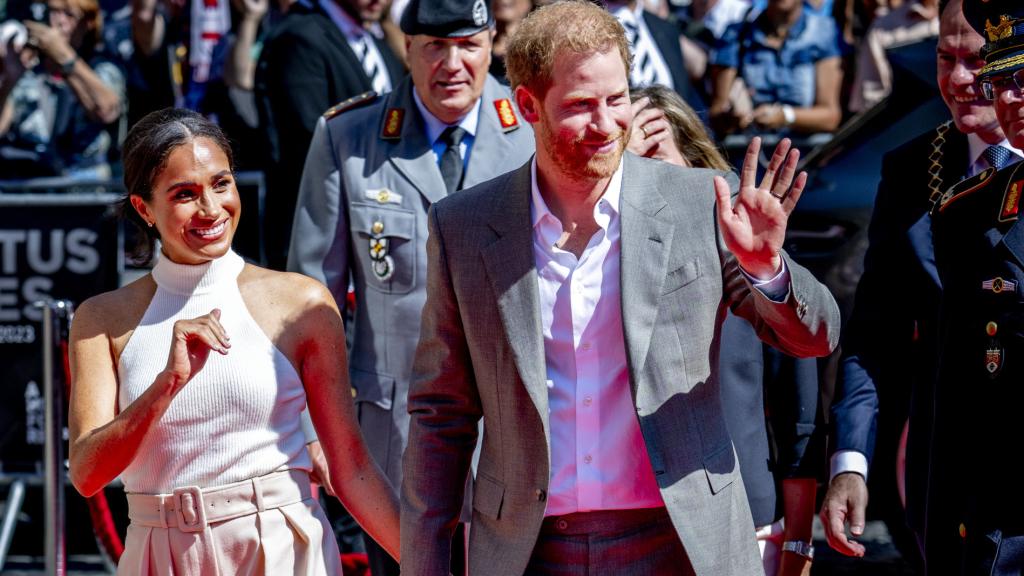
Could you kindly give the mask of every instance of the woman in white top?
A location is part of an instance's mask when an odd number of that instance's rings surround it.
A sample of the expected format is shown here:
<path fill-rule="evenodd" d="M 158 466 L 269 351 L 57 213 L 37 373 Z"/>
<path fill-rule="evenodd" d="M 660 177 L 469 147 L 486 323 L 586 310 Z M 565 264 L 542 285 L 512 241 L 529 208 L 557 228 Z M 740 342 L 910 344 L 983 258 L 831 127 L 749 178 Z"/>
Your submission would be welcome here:
<path fill-rule="evenodd" d="M 89 299 L 78 308 L 71 331 L 70 477 L 77 490 L 88 497 L 120 475 L 128 493 L 130 524 L 119 574 L 341 574 L 334 535 L 310 490 L 310 462 L 298 416 L 307 404 L 327 458 L 331 484 L 344 505 L 375 540 L 398 559 L 399 517 L 395 492 L 368 453 L 360 433 L 350 396 L 343 323 L 328 289 L 308 277 L 250 266 L 230 249 L 242 209 L 233 176 L 231 149 L 220 129 L 194 112 L 168 109 L 147 115 L 133 128 L 125 142 L 124 179 L 128 194 L 122 210 L 145 231 L 150 252 L 156 238 L 162 246 L 152 273 L 120 289 Z"/>

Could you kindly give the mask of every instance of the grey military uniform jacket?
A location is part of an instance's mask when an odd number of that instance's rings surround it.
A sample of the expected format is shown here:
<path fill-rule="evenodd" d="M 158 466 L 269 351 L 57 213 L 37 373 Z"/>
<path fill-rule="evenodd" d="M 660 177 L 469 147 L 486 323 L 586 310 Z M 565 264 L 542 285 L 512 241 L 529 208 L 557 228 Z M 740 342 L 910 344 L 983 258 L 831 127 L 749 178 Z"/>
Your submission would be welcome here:
<path fill-rule="evenodd" d="M 411 77 L 407 77 L 395 91 L 366 106 L 320 118 L 314 134 L 301 180 L 287 269 L 316 278 L 328 287 L 340 306 L 344 306 L 351 278 L 357 304 L 350 339 L 350 375 L 362 431 L 371 453 L 396 488 L 401 484 L 401 457 L 406 443 L 408 423 L 406 400 L 413 357 L 419 337 L 421 312 L 425 301 L 426 269 L 427 209 L 447 194 L 435 155 L 426 136 L 425 123 L 413 98 Z M 483 91 L 478 126 L 464 173 L 465 189 L 523 165 L 534 152 L 532 128 L 516 116 L 508 90 L 488 75 Z"/>

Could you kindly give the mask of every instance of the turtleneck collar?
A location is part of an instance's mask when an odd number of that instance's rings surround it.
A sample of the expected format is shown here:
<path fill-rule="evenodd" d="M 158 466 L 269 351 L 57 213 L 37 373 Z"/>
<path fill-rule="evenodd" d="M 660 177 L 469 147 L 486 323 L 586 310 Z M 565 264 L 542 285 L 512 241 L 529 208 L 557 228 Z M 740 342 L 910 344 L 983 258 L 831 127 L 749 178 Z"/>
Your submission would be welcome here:
<path fill-rule="evenodd" d="M 152 276 L 158 287 L 172 293 L 182 295 L 203 294 L 212 292 L 228 281 L 234 283 L 244 267 L 244 260 L 231 249 L 223 256 L 201 264 L 192 265 L 175 263 L 163 254 L 159 254 L 156 264 L 152 271 Z"/>

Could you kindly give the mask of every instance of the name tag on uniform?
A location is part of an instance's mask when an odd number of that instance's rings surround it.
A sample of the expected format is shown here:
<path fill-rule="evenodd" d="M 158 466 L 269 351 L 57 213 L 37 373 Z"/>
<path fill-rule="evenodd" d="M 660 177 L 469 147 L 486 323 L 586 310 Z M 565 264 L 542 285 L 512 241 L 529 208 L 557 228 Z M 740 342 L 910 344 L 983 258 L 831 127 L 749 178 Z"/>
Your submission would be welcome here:
<path fill-rule="evenodd" d="M 369 189 L 365 191 L 365 197 L 370 200 L 376 201 L 380 204 L 402 204 L 402 195 L 386 188 L 381 189 Z"/>

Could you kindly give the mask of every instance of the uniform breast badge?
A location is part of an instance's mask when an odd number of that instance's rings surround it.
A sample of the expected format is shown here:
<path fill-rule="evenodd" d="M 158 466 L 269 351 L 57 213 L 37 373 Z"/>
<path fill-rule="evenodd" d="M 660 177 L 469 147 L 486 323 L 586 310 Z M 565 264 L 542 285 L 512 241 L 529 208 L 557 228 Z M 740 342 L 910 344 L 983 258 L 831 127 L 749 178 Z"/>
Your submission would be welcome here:
<path fill-rule="evenodd" d="M 394 263 L 393 259 L 389 254 L 389 239 L 380 235 L 384 232 L 384 224 L 380 221 L 375 221 L 372 226 L 372 235 L 369 240 L 369 254 L 371 261 L 371 267 L 375 277 L 382 282 L 388 281 L 392 276 L 394 272 Z"/>
<path fill-rule="evenodd" d="M 1002 368 L 1004 360 L 1004 352 L 997 337 L 998 327 L 997 322 L 991 321 L 986 324 L 986 334 L 990 337 L 988 345 L 985 352 L 985 368 L 990 378 L 995 379 L 999 374 Z"/>
<path fill-rule="evenodd" d="M 1016 282 L 1012 280 L 1005 280 L 999 276 L 990 280 L 986 280 L 982 281 L 982 289 L 993 292 L 995 294 L 1008 293 L 1013 295 L 1016 291 Z"/>

